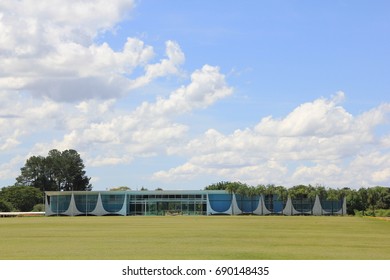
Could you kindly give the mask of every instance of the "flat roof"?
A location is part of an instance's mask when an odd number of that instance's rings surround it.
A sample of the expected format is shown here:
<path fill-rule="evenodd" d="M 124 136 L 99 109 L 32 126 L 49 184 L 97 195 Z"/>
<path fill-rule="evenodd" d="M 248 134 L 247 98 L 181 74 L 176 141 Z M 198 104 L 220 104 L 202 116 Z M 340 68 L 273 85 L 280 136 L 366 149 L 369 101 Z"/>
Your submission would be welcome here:
<path fill-rule="evenodd" d="M 60 195 L 79 194 L 85 195 L 86 194 L 120 194 L 141 195 L 145 195 L 149 194 L 154 195 L 163 194 L 167 195 L 172 194 L 172 195 L 177 194 L 227 194 L 228 192 L 224 190 L 139 190 L 117 191 L 105 191 L 101 190 L 103 191 L 50 191 L 44 192 L 48 195 Z"/>

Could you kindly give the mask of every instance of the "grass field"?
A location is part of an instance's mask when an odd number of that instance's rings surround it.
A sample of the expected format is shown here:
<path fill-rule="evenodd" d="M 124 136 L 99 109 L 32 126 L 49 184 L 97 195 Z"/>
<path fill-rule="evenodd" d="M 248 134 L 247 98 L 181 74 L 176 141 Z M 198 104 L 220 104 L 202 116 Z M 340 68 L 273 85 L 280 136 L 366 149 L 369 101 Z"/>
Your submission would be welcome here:
<path fill-rule="evenodd" d="M 181 259 L 268 259 L 291 260 L 296 259 L 305 260 L 309 259 L 350 260 L 365 259 L 369 260 L 390 259 L 390 221 L 371 218 L 351 217 L 323 217 L 243 216 L 239 217 L 223 216 L 177 216 L 173 217 L 38 217 L 0 218 L 0 259 L 32 260 L 67 259 L 73 260 L 138 259 L 158 260 Z"/>

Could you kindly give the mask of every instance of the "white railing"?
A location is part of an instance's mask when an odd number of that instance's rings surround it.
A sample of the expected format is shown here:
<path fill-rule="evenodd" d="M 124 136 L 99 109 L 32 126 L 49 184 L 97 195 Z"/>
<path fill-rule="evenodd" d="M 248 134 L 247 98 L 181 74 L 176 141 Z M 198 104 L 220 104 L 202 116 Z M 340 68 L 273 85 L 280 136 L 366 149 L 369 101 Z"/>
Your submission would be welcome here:
<path fill-rule="evenodd" d="M 0 217 L 18 216 L 44 216 L 45 214 L 45 212 L 0 212 Z"/>

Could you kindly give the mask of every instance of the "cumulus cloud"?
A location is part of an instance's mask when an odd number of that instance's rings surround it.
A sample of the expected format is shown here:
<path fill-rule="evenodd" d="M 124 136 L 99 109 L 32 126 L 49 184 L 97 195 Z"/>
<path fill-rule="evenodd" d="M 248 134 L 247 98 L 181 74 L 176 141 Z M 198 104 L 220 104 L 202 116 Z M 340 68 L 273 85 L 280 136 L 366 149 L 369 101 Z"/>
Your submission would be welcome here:
<path fill-rule="evenodd" d="M 136 114 L 157 116 L 160 115 L 184 113 L 196 109 L 206 108 L 218 100 L 224 98 L 232 93 L 232 88 L 227 85 L 224 76 L 219 71 L 220 68 L 206 65 L 192 73 L 191 78 L 191 82 L 189 85 L 181 87 L 175 91 L 166 99 L 160 98 L 154 103 L 143 103 L 137 110 Z"/>
<path fill-rule="evenodd" d="M 5 178 L 14 178 L 19 175 L 18 174 L 20 166 L 22 165 L 25 159 L 25 158 L 21 156 L 17 156 L 4 163 L 0 163 L 0 179 Z"/>
<path fill-rule="evenodd" d="M 7 90 L 18 90 L 28 92 L 36 97 L 47 97 L 56 101 L 71 102 L 95 98 L 106 99 L 121 97 L 134 89 L 148 84 L 156 78 L 180 73 L 180 66 L 184 61 L 184 56 L 178 44 L 172 41 L 166 41 L 166 57 L 155 64 L 152 60 L 155 56 L 153 48 L 136 38 L 128 38 L 121 50 L 115 51 L 106 43 L 96 44 L 96 40 L 101 34 L 115 29 L 116 24 L 127 16 L 134 6 L 134 1 L 122 0 L 108 1 L 39 1 L 23 0 L 21 1 L 1 1 L 0 6 L 0 58 L 2 62 L 2 68 L 0 72 L 0 89 Z M 145 73 L 134 76 L 134 70 L 139 69 Z"/>
<path fill-rule="evenodd" d="M 41 132 L 56 126 L 56 121 L 60 118 L 61 114 L 59 109 L 60 105 L 50 100 L 46 99 L 37 101 L 30 97 L 25 97 L 21 95 L 12 93 L 0 92 L 0 110 L 2 114 L 2 118 L 0 115 L 0 151 L 8 151 L 21 143 L 23 137 L 33 134 L 37 131 L 37 126 Z"/>
<path fill-rule="evenodd" d="M 287 116 L 282 120 L 275 120 L 270 116 L 262 119 L 262 121 L 256 126 L 255 130 L 262 135 L 278 135 L 287 137 L 292 136 L 298 136 L 313 135 L 326 137 L 332 135 L 344 133 L 350 129 L 352 115 L 345 111 L 345 109 L 338 105 L 344 98 L 344 92 L 340 92 L 331 99 L 327 100 L 322 98 L 309 103 L 305 103 L 296 108 Z"/>
<path fill-rule="evenodd" d="M 183 147 L 174 147 L 169 152 L 173 154 L 186 154 L 189 160 L 183 165 L 166 170 L 162 170 L 154 174 L 154 179 L 174 180 L 188 176 L 201 176 L 215 174 L 223 180 L 239 180 L 255 184 L 264 183 L 275 183 L 289 186 L 302 183 L 319 183 L 349 186 L 353 184 L 384 184 L 389 176 L 387 167 L 390 157 L 389 153 L 379 154 L 372 154 L 373 147 L 385 150 L 388 142 L 388 136 L 381 137 L 374 132 L 377 126 L 385 123 L 389 120 L 390 104 L 383 104 L 359 115 L 355 116 L 345 110 L 340 104 L 344 99 L 344 93 L 340 92 L 330 99 L 322 98 L 300 105 L 284 118 L 276 119 L 271 116 L 265 117 L 254 127 L 235 131 L 231 134 L 226 135 L 214 129 L 210 129 L 202 136 L 190 141 Z"/>
<path fill-rule="evenodd" d="M 55 118 L 64 119 L 61 123 L 62 129 L 66 131 L 62 139 L 55 140 L 50 143 L 39 143 L 35 145 L 35 153 L 41 154 L 50 147 L 64 149 L 75 147 L 86 152 L 87 163 L 92 166 L 113 165 L 124 163 L 130 163 L 136 157 L 140 157 L 166 154 L 171 146 L 181 145 L 186 138 L 189 127 L 174 120 L 182 114 L 188 113 L 196 109 L 201 109 L 209 106 L 232 93 L 232 88 L 227 85 L 224 75 L 220 73 L 219 68 L 206 65 L 192 73 L 188 83 L 171 92 L 167 98 L 158 97 L 154 102 L 144 102 L 132 111 L 122 111 L 115 108 L 116 103 L 115 99 L 107 100 L 102 103 L 95 100 L 82 101 L 75 105 L 60 104 L 63 108 L 67 108 L 67 112 Z"/>

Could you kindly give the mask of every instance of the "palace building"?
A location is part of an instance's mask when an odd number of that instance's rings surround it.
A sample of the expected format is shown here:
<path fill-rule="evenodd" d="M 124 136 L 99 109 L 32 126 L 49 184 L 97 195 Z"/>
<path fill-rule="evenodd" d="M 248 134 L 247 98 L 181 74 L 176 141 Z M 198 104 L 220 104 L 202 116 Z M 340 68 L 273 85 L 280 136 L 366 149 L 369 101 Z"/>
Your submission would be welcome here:
<path fill-rule="evenodd" d="M 293 199 L 289 197 L 284 200 L 279 199 L 278 195 L 263 195 L 250 197 L 232 194 L 222 190 L 165 190 L 163 191 L 77 191 L 45 192 L 45 216 L 51 216 L 56 215 L 71 216 L 92 215 L 96 216 L 111 215 L 119 215 L 123 216 L 138 215 L 239 215 L 247 214 L 260 215 L 346 215 L 346 198 L 334 201 L 321 199 L 317 195 L 314 199 L 307 198 Z"/>

